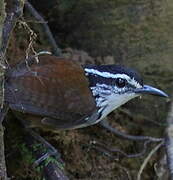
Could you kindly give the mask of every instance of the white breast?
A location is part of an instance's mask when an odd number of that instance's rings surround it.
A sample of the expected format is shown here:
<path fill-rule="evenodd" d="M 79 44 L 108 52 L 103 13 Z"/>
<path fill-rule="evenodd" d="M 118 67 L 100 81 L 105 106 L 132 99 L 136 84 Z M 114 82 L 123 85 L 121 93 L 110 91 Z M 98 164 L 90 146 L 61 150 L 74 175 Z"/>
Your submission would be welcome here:
<path fill-rule="evenodd" d="M 123 93 L 118 93 L 118 89 L 117 91 L 116 87 L 108 86 L 104 84 L 98 84 L 94 87 L 91 87 L 91 89 L 93 94 L 96 98 L 96 105 L 99 109 L 99 113 L 101 113 L 101 117 L 94 123 L 96 123 L 100 121 L 107 116 L 107 115 L 120 106 L 124 104 L 130 100 L 138 96 L 137 94 L 131 92 Z"/>

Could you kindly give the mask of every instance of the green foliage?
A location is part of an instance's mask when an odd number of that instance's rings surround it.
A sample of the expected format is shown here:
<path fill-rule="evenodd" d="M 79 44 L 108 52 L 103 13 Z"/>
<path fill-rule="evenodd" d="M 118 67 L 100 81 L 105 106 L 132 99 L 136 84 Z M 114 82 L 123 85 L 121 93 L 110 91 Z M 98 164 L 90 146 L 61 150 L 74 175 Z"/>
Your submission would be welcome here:
<path fill-rule="evenodd" d="M 19 148 L 22 154 L 22 158 L 24 159 L 26 163 L 31 164 L 33 164 L 36 159 L 34 158 L 31 152 L 26 146 L 24 143 L 22 144 L 21 145 L 20 143 Z"/>
<path fill-rule="evenodd" d="M 59 161 L 55 159 L 55 157 L 50 156 L 44 160 L 44 166 L 46 166 L 50 163 L 54 163 L 57 164 L 59 168 L 63 170 L 64 168 L 64 164 L 60 163 L 62 162 L 57 162 Z"/>

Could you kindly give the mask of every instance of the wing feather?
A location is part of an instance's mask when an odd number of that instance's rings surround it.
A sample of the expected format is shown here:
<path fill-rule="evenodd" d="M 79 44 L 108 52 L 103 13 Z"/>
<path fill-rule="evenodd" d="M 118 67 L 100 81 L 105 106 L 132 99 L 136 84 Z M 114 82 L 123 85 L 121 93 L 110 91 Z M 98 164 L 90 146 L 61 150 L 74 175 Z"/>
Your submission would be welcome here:
<path fill-rule="evenodd" d="M 85 122 L 84 118 L 91 115 L 96 111 L 96 106 L 90 90 L 88 80 L 85 76 L 82 67 L 73 61 L 48 55 L 44 55 L 39 57 L 39 64 L 33 59 L 31 59 L 32 63 L 29 63 L 29 67 L 24 63 L 14 68 L 7 73 L 5 85 L 5 101 L 8 102 L 11 108 L 12 109 L 26 113 L 30 113 L 36 115 L 40 115 L 44 117 L 52 118 L 57 120 L 57 124 L 63 124 L 70 125 L 74 121 L 79 121 L 79 124 Z"/>

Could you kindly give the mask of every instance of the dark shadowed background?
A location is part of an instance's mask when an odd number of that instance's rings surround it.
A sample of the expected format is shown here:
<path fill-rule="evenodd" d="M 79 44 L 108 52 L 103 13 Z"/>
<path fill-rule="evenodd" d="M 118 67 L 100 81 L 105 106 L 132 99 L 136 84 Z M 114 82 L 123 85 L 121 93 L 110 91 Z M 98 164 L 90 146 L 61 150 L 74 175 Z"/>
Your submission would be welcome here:
<path fill-rule="evenodd" d="M 90 63 L 95 64 L 110 64 L 114 63 L 121 64 L 135 68 L 142 74 L 145 83 L 152 85 L 165 91 L 170 95 L 173 90 L 173 0 L 111 0 L 107 1 L 103 0 L 51 0 L 47 1 L 31 0 L 31 3 L 47 22 L 59 47 L 63 50 L 64 56 L 71 56 L 82 64 Z M 116 153 L 114 157 L 109 157 L 97 150 L 93 149 L 90 143 L 92 139 L 105 144 L 109 147 L 116 147 L 129 154 L 140 152 L 143 148 L 142 143 L 138 143 L 131 141 L 123 140 L 104 130 L 98 125 L 77 130 L 63 131 L 56 134 L 39 131 L 41 135 L 59 150 L 66 165 L 66 169 L 69 174 L 70 179 L 79 179 L 90 180 L 105 179 L 103 180 L 116 179 L 123 180 L 128 178 L 135 179 L 142 163 L 147 155 L 156 144 L 150 144 L 145 156 L 135 159 L 118 156 Z M 166 124 L 166 120 L 169 104 L 165 99 L 147 96 L 133 100 L 109 115 L 109 122 L 115 127 L 124 132 L 135 135 L 144 135 L 158 137 L 163 137 Z M 19 123 L 12 113 L 10 113 L 5 123 L 6 129 L 6 148 L 8 173 L 14 179 L 40 179 L 39 170 L 31 168 L 32 156 L 25 147 L 23 140 L 23 136 L 22 129 Z M 12 64 L 24 59 L 29 44 L 34 37 L 31 30 L 38 36 L 34 39 L 33 46 L 35 51 L 46 50 L 51 51 L 51 46 L 47 40 L 41 24 L 33 18 L 26 9 L 23 18 L 20 19 L 13 33 L 8 52 L 8 61 Z M 159 179 L 159 163 L 163 161 L 165 150 L 162 148 L 152 156 L 143 173 L 142 177 L 144 180 Z M 32 49 L 28 54 L 33 54 Z"/>

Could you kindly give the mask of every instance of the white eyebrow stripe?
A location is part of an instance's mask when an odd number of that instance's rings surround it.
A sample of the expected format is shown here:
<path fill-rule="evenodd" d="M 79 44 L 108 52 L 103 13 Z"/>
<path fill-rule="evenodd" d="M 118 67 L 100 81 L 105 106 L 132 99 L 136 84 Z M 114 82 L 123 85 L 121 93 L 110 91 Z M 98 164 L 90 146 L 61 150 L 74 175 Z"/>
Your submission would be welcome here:
<path fill-rule="evenodd" d="M 133 78 L 132 80 L 128 75 L 124 74 L 114 74 L 107 72 L 101 72 L 95 69 L 91 69 L 85 68 L 86 75 L 88 75 L 88 73 L 93 74 L 106 78 L 121 78 L 125 79 L 131 84 L 138 88 L 139 88 L 143 87 Z"/>
<path fill-rule="evenodd" d="M 125 78 L 126 79 L 130 77 L 125 74 L 114 74 L 107 72 L 101 72 L 95 69 L 91 69 L 85 68 L 86 73 L 96 74 L 96 75 L 106 78 Z"/>

